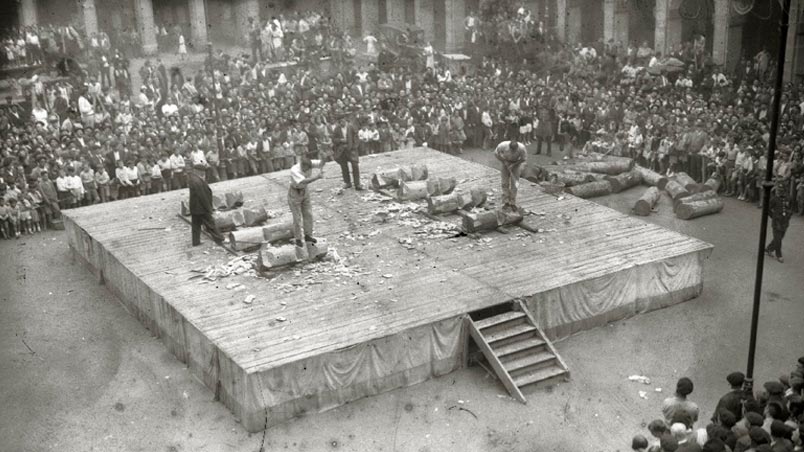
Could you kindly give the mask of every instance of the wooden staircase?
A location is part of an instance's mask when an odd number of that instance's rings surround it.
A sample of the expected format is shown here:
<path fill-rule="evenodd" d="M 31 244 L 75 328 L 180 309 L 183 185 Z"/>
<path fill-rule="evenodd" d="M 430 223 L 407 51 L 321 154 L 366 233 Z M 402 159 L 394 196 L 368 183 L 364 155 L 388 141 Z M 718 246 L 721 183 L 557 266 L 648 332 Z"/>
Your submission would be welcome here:
<path fill-rule="evenodd" d="M 523 387 L 547 380 L 562 378 L 568 381 L 570 374 L 568 368 L 551 343 L 544 335 L 530 313 L 521 301 L 515 301 L 511 310 L 477 321 L 469 319 L 470 334 L 512 397 L 523 403 L 527 402 L 521 391 Z"/>

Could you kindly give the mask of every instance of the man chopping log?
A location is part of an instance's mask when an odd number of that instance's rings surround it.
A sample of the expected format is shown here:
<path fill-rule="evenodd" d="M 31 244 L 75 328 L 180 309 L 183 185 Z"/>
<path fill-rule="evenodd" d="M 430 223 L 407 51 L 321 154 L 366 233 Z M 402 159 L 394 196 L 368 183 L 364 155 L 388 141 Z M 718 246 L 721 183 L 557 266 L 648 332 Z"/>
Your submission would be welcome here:
<path fill-rule="evenodd" d="M 793 211 L 791 203 L 787 195 L 787 191 L 783 180 L 778 180 L 772 194 L 769 205 L 769 215 L 771 219 L 772 231 L 773 237 L 771 242 L 766 248 L 766 253 L 771 257 L 775 251 L 777 260 L 781 263 L 784 263 L 782 252 L 782 240 L 789 225 L 789 221 Z"/>
<path fill-rule="evenodd" d="M 501 173 L 503 209 L 517 210 L 516 199 L 518 187 L 518 181 L 521 173 L 525 166 L 527 157 L 527 152 L 525 146 L 514 140 L 500 142 L 496 147 L 494 155 L 502 163 Z"/>
<path fill-rule="evenodd" d="M 212 192 L 209 184 L 205 181 L 206 165 L 197 163 L 189 173 L 189 178 L 188 182 L 190 194 L 190 208 L 192 231 L 192 246 L 196 246 L 200 245 L 200 236 L 202 224 L 214 241 L 218 244 L 222 243 L 223 239 L 212 216 L 213 209 L 212 202 Z"/>
<path fill-rule="evenodd" d="M 309 184 L 323 177 L 324 160 L 312 160 L 306 155 L 301 157 L 300 161 L 291 167 L 290 172 L 291 178 L 288 195 L 288 201 L 293 219 L 293 229 L 296 247 L 304 247 L 304 241 L 314 244 L 318 241 L 312 237 L 313 229 L 313 219 L 312 210 L 309 192 L 307 188 Z M 312 174 L 314 166 L 318 168 L 317 174 Z"/>

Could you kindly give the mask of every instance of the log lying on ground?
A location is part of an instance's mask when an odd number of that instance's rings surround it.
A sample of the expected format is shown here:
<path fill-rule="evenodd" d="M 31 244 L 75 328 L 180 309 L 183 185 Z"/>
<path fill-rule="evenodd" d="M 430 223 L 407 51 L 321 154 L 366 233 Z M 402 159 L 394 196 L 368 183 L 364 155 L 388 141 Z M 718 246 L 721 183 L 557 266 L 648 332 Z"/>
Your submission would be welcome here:
<path fill-rule="evenodd" d="M 624 159 L 611 160 L 596 162 L 579 162 L 572 166 L 576 170 L 603 174 L 614 175 L 629 171 L 633 168 L 634 164 L 633 160 L 629 158 L 622 158 Z"/>
<path fill-rule="evenodd" d="M 453 212 L 462 208 L 464 204 L 464 195 L 458 192 L 454 192 L 450 194 L 438 196 L 432 196 L 427 198 L 428 208 L 428 212 L 433 215 Z"/>
<path fill-rule="evenodd" d="M 270 243 L 280 242 L 278 241 L 288 240 L 293 238 L 293 225 L 292 221 L 288 219 L 289 220 L 279 220 L 266 225 L 262 227 L 263 235 L 264 240 Z"/>
<path fill-rule="evenodd" d="M 712 176 L 703 184 L 698 187 L 698 192 L 703 192 L 712 191 L 716 193 L 718 192 L 721 184 L 721 179 L 718 177 Z"/>
<path fill-rule="evenodd" d="M 181 201 L 180 214 L 185 217 L 190 216 L 191 214 L 189 207 L 189 203 L 184 201 Z"/>
<path fill-rule="evenodd" d="M 521 211 L 496 210 L 476 213 L 469 213 L 463 216 L 462 224 L 463 228 L 466 232 L 476 232 L 494 230 L 500 226 L 516 224 L 522 221 L 523 217 Z"/>
<path fill-rule="evenodd" d="M 473 208 L 482 206 L 486 203 L 488 194 L 486 190 L 478 188 L 472 188 L 468 196 L 464 193 L 463 198 L 464 202 L 461 208 L 465 210 L 470 210 Z"/>
<path fill-rule="evenodd" d="M 607 180 L 603 180 L 599 181 L 591 182 L 567 188 L 566 192 L 583 199 L 607 195 L 612 192 L 612 188 L 611 183 Z"/>
<path fill-rule="evenodd" d="M 429 181 L 412 181 L 408 182 L 402 181 L 397 192 L 397 199 L 405 201 L 413 201 L 423 199 L 428 196 L 428 185 Z"/>
<path fill-rule="evenodd" d="M 648 216 L 658 201 L 660 196 L 660 191 L 657 187 L 653 186 L 645 190 L 641 197 L 636 202 L 634 208 L 635 214 L 642 216 Z"/>
<path fill-rule="evenodd" d="M 716 198 L 718 197 L 717 193 L 713 191 L 707 191 L 705 192 L 701 192 L 685 197 L 675 200 L 673 208 L 674 212 L 677 212 L 679 206 L 684 203 L 688 203 L 706 200 Z"/>
<path fill-rule="evenodd" d="M 457 182 L 456 178 L 440 178 L 432 178 L 427 181 L 427 191 L 430 196 L 439 196 L 452 193 L 457 186 Z"/>
<path fill-rule="evenodd" d="M 325 257 L 328 251 L 328 246 L 325 240 L 319 239 L 316 244 L 305 243 L 306 247 L 297 247 L 291 244 L 278 247 L 267 247 L 258 253 L 258 266 L 264 270 L 274 269 L 295 264 L 300 262 L 316 260 Z"/>
<path fill-rule="evenodd" d="M 246 227 L 255 226 L 259 224 L 263 223 L 268 220 L 268 214 L 264 207 L 257 208 L 246 208 L 242 209 L 244 218 L 244 223 Z"/>
<path fill-rule="evenodd" d="M 221 195 L 213 194 L 212 197 L 212 201 L 213 209 L 218 210 L 227 210 L 228 206 L 226 202 L 225 195 Z"/>
<path fill-rule="evenodd" d="M 601 175 L 576 170 L 570 166 L 547 165 L 536 167 L 527 167 L 521 176 L 531 182 L 538 183 L 544 181 L 548 181 L 566 186 L 572 186 L 594 181 L 599 179 Z"/>
<path fill-rule="evenodd" d="M 642 181 L 642 177 L 640 171 L 632 170 L 615 176 L 606 176 L 606 180 L 610 181 L 612 192 L 614 193 L 618 193 L 632 187 L 639 185 Z"/>
<path fill-rule="evenodd" d="M 674 201 L 689 196 L 690 194 L 682 184 L 675 180 L 669 180 L 665 186 L 664 189 L 673 200 Z"/>
<path fill-rule="evenodd" d="M 401 181 L 413 181 L 426 180 L 428 177 L 428 170 L 426 165 L 414 165 L 404 167 L 394 168 L 374 173 L 371 178 L 371 184 L 373 189 L 395 188 L 399 187 Z"/>
<path fill-rule="evenodd" d="M 668 179 L 667 177 L 663 176 L 656 172 L 650 169 L 638 165 L 634 165 L 634 170 L 638 171 L 641 175 L 644 183 L 650 186 L 655 186 L 662 190 Z"/>
<path fill-rule="evenodd" d="M 246 223 L 241 210 L 233 210 L 233 211 L 215 212 L 213 214 L 214 221 L 220 232 L 227 232 L 232 231 Z"/>
<path fill-rule="evenodd" d="M 250 228 L 238 229 L 229 233 L 228 238 L 232 248 L 238 251 L 242 251 L 257 248 L 263 243 L 264 239 L 263 227 L 252 227 Z"/>
<path fill-rule="evenodd" d="M 687 203 L 681 203 L 678 207 L 676 213 L 677 217 L 684 220 L 688 220 L 702 216 L 720 212 L 723 208 L 724 204 L 721 198 L 712 198 L 704 200 Z"/>
<path fill-rule="evenodd" d="M 697 184 L 695 180 L 684 172 L 680 172 L 675 174 L 674 179 L 679 183 L 691 194 L 696 192 L 697 188 Z"/>
<path fill-rule="evenodd" d="M 228 209 L 232 209 L 240 207 L 244 204 L 244 200 L 242 191 L 238 191 L 234 192 L 225 192 L 225 198 L 226 204 Z"/>

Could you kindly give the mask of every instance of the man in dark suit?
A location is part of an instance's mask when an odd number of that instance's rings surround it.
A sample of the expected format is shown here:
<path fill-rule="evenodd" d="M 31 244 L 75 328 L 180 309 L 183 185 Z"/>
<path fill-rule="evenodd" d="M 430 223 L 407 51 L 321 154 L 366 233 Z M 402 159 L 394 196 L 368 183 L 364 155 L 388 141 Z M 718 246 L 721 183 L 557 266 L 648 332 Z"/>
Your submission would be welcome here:
<path fill-rule="evenodd" d="M 340 164 L 345 189 L 351 188 L 354 180 L 354 186 L 356 190 L 364 190 L 360 182 L 358 145 L 357 138 L 357 132 L 354 127 L 346 118 L 342 118 L 335 130 L 333 135 L 334 151 L 334 160 Z M 349 165 L 351 164 L 352 173 L 350 178 Z"/>
<path fill-rule="evenodd" d="M 206 169 L 204 164 L 200 164 L 194 166 L 192 171 L 189 172 L 188 184 L 190 193 L 190 199 L 189 204 L 191 216 L 192 232 L 192 245 L 196 246 L 200 245 L 200 236 L 202 224 L 218 245 L 224 240 L 214 221 L 212 214 L 213 210 L 212 203 L 212 191 L 204 177 Z"/>
<path fill-rule="evenodd" d="M 771 257 L 775 251 L 777 260 L 781 263 L 784 262 L 782 251 L 782 241 L 789 225 L 789 221 L 793 211 L 793 207 L 787 195 L 787 191 L 786 186 L 783 180 L 778 179 L 770 200 L 769 207 L 769 214 L 771 221 L 773 238 L 770 244 L 766 248 L 766 253 Z"/>

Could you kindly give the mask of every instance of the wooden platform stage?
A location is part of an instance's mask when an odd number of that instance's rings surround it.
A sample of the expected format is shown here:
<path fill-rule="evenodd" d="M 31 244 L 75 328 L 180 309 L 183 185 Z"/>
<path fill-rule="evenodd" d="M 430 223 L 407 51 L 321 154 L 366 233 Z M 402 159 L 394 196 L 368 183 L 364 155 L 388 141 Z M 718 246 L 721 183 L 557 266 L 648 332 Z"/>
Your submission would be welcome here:
<path fill-rule="evenodd" d="M 554 340 L 611 321 L 694 298 L 702 291 L 703 264 L 713 246 L 569 195 L 557 197 L 522 179 L 518 202 L 533 213 L 526 220 L 544 231 L 530 234 L 519 228 L 472 237 L 432 237 L 434 222 L 423 215 L 394 207 L 374 192 L 341 191 L 340 167 L 329 162 L 324 179 L 312 185 L 316 237 L 325 238 L 340 260 L 298 268 L 269 279 L 246 273 L 206 282 L 194 271 L 229 262 L 232 256 L 205 237 L 202 246 L 191 248 L 189 226 L 177 216 L 181 199 L 187 198 L 187 189 L 66 211 L 65 224 L 71 248 L 141 322 L 199 377 L 252 432 L 307 412 L 322 411 L 365 396 L 424 381 L 466 365 L 467 314 L 521 298 L 546 334 Z M 374 170 L 413 164 L 427 164 L 431 176 L 457 176 L 460 188 L 487 187 L 499 199 L 499 171 L 421 147 L 361 158 L 364 184 Z M 288 171 L 212 184 L 215 193 L 242 189 L 246 206 L 264 205 L 268 210 L 287 213 Z M 460 224 L 459 216 L 446 216 L 443 221 Z M 256 296 L 251 304 L 243 302 L 248 295 Z M 377 216 L 378 209 L 391 212 Z"/>

